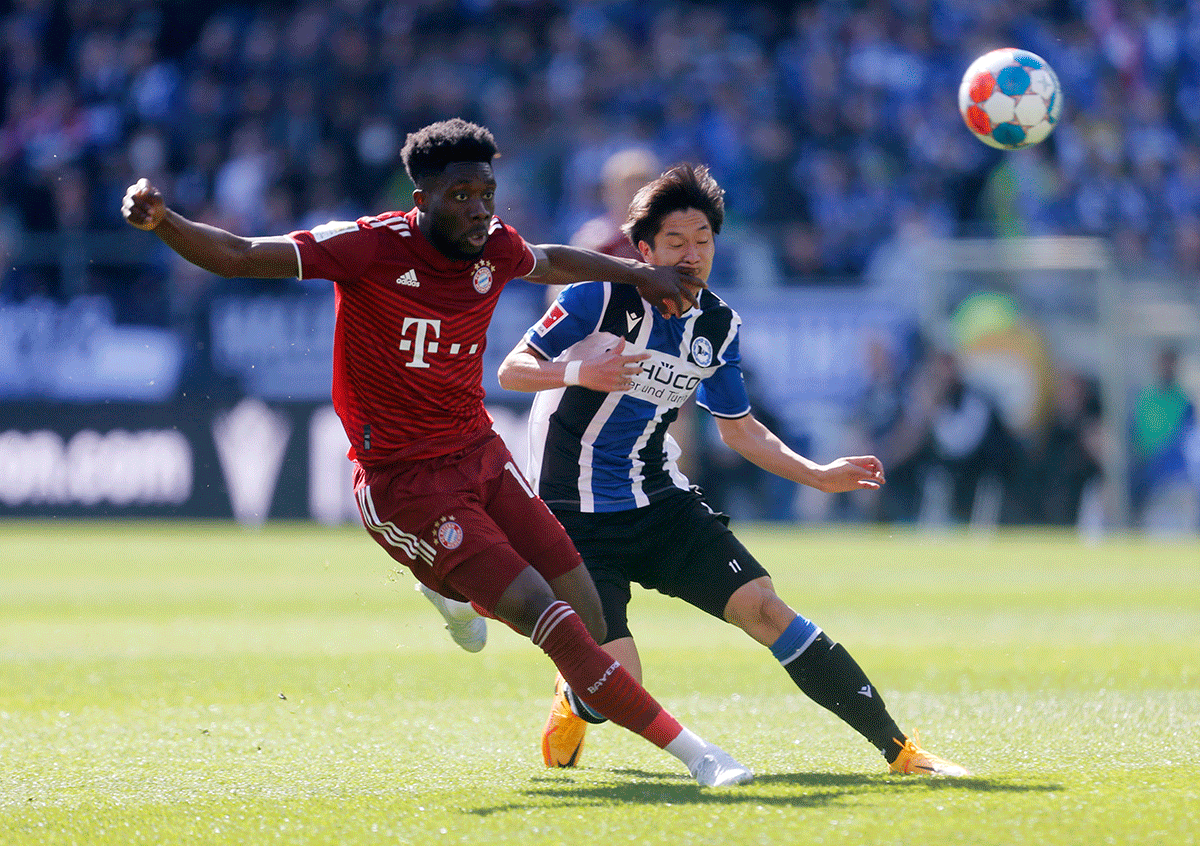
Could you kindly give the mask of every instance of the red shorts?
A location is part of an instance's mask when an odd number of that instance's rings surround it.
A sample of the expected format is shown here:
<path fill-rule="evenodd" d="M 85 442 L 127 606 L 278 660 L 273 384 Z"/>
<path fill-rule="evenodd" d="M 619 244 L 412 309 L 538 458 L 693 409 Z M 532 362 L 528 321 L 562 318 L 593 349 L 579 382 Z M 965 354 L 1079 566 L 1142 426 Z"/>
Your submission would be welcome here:
<path fill-rule="evenodd" d="M 475 445 L 447 456 L 368 469 L 355 461 L 354 488 L 364 525 L 391 557 L 408 567 L 422 583 L 450 598 L 472 600 L 493 613 L 503 592 L 526 567 L 532 566 L 549 582 L 583 563 L 565 531 L 522 475 L 499 435 L 491 431 Z"/>

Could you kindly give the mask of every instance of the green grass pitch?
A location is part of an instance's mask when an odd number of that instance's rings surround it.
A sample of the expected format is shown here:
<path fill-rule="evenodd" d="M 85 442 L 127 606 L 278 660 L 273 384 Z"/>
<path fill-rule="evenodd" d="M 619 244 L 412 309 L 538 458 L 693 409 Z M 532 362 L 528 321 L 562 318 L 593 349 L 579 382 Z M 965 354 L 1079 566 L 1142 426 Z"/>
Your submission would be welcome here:
<path fill-rule="evenodd" d="M 601 843 L 708 844 L 1191 844 L 1200 839 L 1200 543 L 1116 539 L 1090 546 L 1069 535 L 1017 534 L 991 537 L 745 527 L 739 533 L 772 572 L 781 595 L 849 648 L 881 691 L 901 726 L 919 730 L 925 746 L 974 770 L 965 781 L 891 777 L 877 753 L 847 727 L 800 695 L 766 651 L 732 628 L 658 595 L 637 592 L 630 613 L 642 646 L 649 688 L 674 714 L 757 771 L 753 785 L 720 791 L 698 789 L 674 759 L 613 725 L 591 730 L 580 768 L 550 771 L 541 766 L 539 740 L 552 686 L 553 666 L 532 644 L 497 624 L 480 656 L 456 650 L 435 614 L 362 529 L 274 525 L 255 531 L 222 524 L 18 522 L 0 523 L 0 844 L 592 844 Z"/>

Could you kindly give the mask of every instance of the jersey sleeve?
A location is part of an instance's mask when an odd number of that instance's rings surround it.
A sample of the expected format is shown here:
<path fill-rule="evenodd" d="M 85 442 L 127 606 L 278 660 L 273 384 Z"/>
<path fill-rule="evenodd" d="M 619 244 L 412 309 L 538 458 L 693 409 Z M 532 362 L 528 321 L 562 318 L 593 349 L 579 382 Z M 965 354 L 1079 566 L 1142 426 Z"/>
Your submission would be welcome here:
<path fill-rule="evenodd" d="M 604 307 L 606 283 L 583 282 L 565 288 L 543 316 L 525 335 L 525 343 L 549 360 L 553 360 L 570 347 L 596 330 L 600 322 Z"/>
<path fill-rule="evenodd" d="M 346 282 L 361 278 L 375 256 L 379 241 L 377 232 L 360 221 L 332 221 L 308 230 L 295 231 L 289 234 L 297 250 L 300 279 L 325 279 L 337 282 Z"/>
<path fill-rule="evenodd" d="M 502 222 L 498 217 L 493 220 L 493 230 L 489 238 L 499 242 L 504 246 L 501 253 L 510 263 L 509 268 L 504 268 L 504 279 L 512 279 L 524 277 L 534 269 L 535 261 L 531 248 L 516 229 Z"/>
<path fill-rule="evenodd" d="M 713 374 L 701 381 L 696 392 L 696 403 L 717 417 L 728 418 L 742 417 L 750 412 L 751 408 L 740 365 L 740 351 L 737 327 L 741 322 L 736 318 L 728 341 L 718 354 L 721 363 Z"/>

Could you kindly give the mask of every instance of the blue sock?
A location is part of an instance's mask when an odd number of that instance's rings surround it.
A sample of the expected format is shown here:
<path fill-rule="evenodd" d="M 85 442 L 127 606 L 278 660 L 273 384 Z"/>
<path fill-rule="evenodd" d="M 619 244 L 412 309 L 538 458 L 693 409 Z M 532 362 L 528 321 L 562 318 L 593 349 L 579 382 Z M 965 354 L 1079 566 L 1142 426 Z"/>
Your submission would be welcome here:
<path fill-rule="evenodd" d="M 798 657 L 821 633 L 821 629 L 813 623 L 802 616 L 798 615 L 770 647 L 771 653 L 781 664 L 786 665 Z"/>

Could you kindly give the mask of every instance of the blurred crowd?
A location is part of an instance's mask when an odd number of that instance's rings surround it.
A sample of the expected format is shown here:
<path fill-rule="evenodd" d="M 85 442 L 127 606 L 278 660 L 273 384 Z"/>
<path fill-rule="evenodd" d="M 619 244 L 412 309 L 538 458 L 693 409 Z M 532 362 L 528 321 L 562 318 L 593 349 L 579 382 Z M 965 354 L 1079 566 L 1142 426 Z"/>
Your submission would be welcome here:
<path fill-rule="evenodd" d="M 1180 350 L 1170 343 L 1157 349 L 1152 379 L 1135 391 L 1126 427 L 1106 416 L 1100 379 L 1059 363 L 1034 362 L 1038 410 L 1017 420 L 998 392 L 988 390 L 973 369 L 972 351 L 938 346 L 914 331 L 898 348 L 880 341 L 868 343 L 868 382 L 859 394 L 830 455 L 871 453 L 881 457 L 888 481 L 878 492 L 810 498 L 811 509 L 801 502 L 811 491 L 776 478 L 720 445 L 713 432 L 692 473 L 717 507 L 739 517 L 788 519 L 798 513 L 809 518 L 919 525 L 925 527 L 967 526 L 987 532 L 999 525 L 1074 527 L 1086 534 L 1101 534 L 1111 523 L 1115 496 L 1127 491 L 1128 525 L 1156 534 L 1196 533 L 1200 528 L 1200 420 L 1192 393 L 1180 382 Z M 756 414 L 796 450 L 813 456 L 813 432 L 795 431 L 756 396 L 752 372 L 747 378 Z M 1127 479 L 1112 474 L 1112 446 L 1116 437 L 1128 440 Z M 696 425 L 712 428 L 706 415 L 696 415 Z M 1022 368 L 1012 361 L 1009 376 L 1019 376 Z"/>
<path fill-rule="evenodd" d="M 602 207 L 597 187 L 602 163 L 613 150 L 635 142 L 666 161 L 706 161 L 729 192 L 730 221 L 766 232 L 784 282 L 827 283 L 857 278 L 879 246 L 906 226 L 952 235 L 1035 233 L 1096 234 L 1114 238 L 1122 261 L 1196 277 L 1200 260 L 1200 6 L 1186 0 L 1029 0 L 999 4 L 977 0 L 884 0 L 804 2 L 639 3 L 634 0 L 329 0 L 301 3 L 161 3 L 142 0 L 10 0 L 4 3 L 0 73 L 4 94 L 0 130 L 3 228 L 30 231 L 117 228 L 119 197 L 134 176 L 149 176 L 183 212 L 247 233 L 271 233 L 410 203 L 397 155 L 407 130 L 452 114 L 489 124 L 501 144 L 501 216 L 544 240 L 564 240 Z M 1067 96 L 1063 122 L 1048 143 L 1020 155 L 1002 156 L 973 140 L 959 121 L 956 99 L 960 74 L 974 56 L 1007 42 L 1039 52 L 1056 68 Z M 198 293 L 185 285 L 156 297 L 143 286 L 121 312 L 133 319 L 166 321 Z M 6 272 L 2 295 L 11 301 L 38 291 L 63 297 L 62 280 L 46 270 Z M 119 297 L 132 280 L 93 278 L 71 283 Z"/>
<path fill-rule="evenodd" d="M 636 148 L 651 162 L 704 161 L 727 190 L 728 230 L 754 232 L 767 247 L 772 279 L 791 285 L 845 285 L 860 279 L 882 247 L 898 236 L 1099 235 L 1110 239 L 1126 271 L 1166 275 L 1200 292 L 1200 4 L 1193 0 L 840 0 L 647 3 L 631 0 L 327 0 L 319 2 L 150 2 L 146 0 L 0 0 L 0 248 L 9 253 L 24 239 L 27 259 L 0 267 L 0 303 L 104 295 L 120 321 L 179 328 L 195 322 L 216 280 L 164 255 L 92 260 L 68 273 L 53 248 L 29 251 L 37 233 L 124 233 L 119 198 L 137 176 L 151 179 L 181 213 L 244 234 L 274 234 L 387 209 L 409 208 L 412 189 L 397 158 L 407 131 L 455 114 L 489 125 L 500 144 L 498 213 L 529 236 L 543 241 L 604 240 L 604 165 L 617 150 Z M 972 139 L 958 116 L 960 75 L 974 57 L 1005 44 L 1031 49 L 1055 67 L 1065 93 L 1064 118 L 1048 142 L 1018 154 L 1001 154 Z M 916 460 L 948 447 L 938 437 L 978 429 L 992 462 L 1007 461 L 948 362 L 932 357 L 922 371 L 923 421 L 889 447 Z M 1091 420 L 1088 385 L 1063 385 L 1068 417 Z M 939 418 L 937 397 L 950 397 L 974 414 L 965 422 Z M 1091 436 L 1080 434 L 1081 466 L 1066 472 L 1090 478 Z M 948 480 L 947 509 L 969 508 Z M 730 268 L 721 286 L 754 283 Z M 1069 506 L 1043 502 L 1045 521 Z M 904 460 L 891 475 L 897 492 L 903 487 Z"/>
<path fill-rule="evenodd" d="M 1099 508 L 1105 458 L 1105 436 L 1099 383 L 1065 367 L 1050 375 L 1046 411 L 1024 426 L 1015 425 L 992 396 L 964 376 L 964 356 L 944 349 L 926 348 L 917 343 L 911 358 L 893 359 L 881 348 L 872 351 L 872 380 L 857 409 L 856 424 L 866 446 L 884 458 L 889 480 L 871 505 L 871 516 L 881 521 L 972 524 L 988 526 L 1004 523 L 1073 526 L 1087 520 L 1087 510 Z"/>

